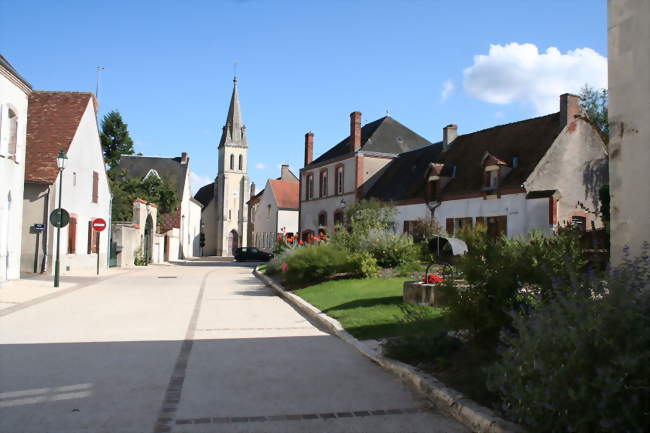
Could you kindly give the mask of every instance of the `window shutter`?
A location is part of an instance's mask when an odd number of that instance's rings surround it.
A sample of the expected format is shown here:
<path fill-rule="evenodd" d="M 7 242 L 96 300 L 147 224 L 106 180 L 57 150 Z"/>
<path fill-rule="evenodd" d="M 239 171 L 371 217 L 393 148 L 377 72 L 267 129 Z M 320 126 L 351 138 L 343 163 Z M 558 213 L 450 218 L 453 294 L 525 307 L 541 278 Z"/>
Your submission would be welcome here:
<path fill-rule="evenodd" d="M 97 204 L 98 200 L 98 187 L 99 175 L 97 172 L 93 171 L 93 181 L 92 198 L 92 202 Z"/>
<path fill-rule="evenodd" d="M 68 228 L 68 254 L 76 254 L 76 230 L 77 222 L 76 217 L 70 217 Z"/>
<path fill-rule="evenodd" d="M 476 217 L 476 224 L 477 228 L 479 226 L 485 227 L 486 221 L 485 222 L 485 217 Z"/>
<path fill-rule="evenodd" d="M 498 216 L 497 218 L 496 216 L 497 222 L 497 231 L 499 235 L 507 235 L 507 216 Z"/>
<path fill-rule="evenodd" d="M 92 221 L 89 221 L 88 224 L 88 238 L 87 253 L 90 254 L 92 253 L 93 245 L 93 238 Z"/>
<path fill-rule="evenodd" d="M 467 217 L 463 218 L 463 227 L 467 226 L 468 227 L 472 227 L 473 224 L 472 217 Z"/>
<path fill-rule="evenodd" d="M 452 235 L 453 235 L 454 229 L 454 222 L 452 218 L 447 218 L 446 221 L 446 228 L 447 234 Z"/>

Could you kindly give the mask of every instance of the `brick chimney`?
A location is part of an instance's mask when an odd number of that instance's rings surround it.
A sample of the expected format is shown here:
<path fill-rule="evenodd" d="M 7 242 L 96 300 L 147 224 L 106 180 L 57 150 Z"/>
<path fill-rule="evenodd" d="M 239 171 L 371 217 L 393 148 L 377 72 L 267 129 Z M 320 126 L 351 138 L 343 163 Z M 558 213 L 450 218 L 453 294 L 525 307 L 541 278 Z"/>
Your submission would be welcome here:
<path fill-rule="evenodd" d="M 181 157 L 181 164 L 187 164 L 189 159 L 187 152 L 182 152 Z"/>
<path fill-rule="evenodd" d="M 289 180 L 291 177 L 288 164 L 282 164 L 281 169 L 281 174 L 280 179 L 283 180 Z"/>
<path fill-rule="evenodd" d="M 355 111 L 350 114 L 350 148 L 351 152 L 355 152 L 360 149 L 361 145 L 361 112 Z"/>
<path fill-rule="evenodd" d="M 304 166 L 308 165 L 312 162 L 313 158 L 313 140 L 314 134 L 311 132 L 309 132 L 305 134 L 305 141 Z"/>
<path fill-rule="evenodd" d="M 255 195 L 256 191 L 256 187 L 254 182 L 252 182 L 250 186 L 250 198 L 253 198 Z"/>
<path fill-rule="evenodd" d="M 581 109 L 579 96 L 572 94 L 567 93 L 560 95 L 560 127 L 563 128 L 574 121 L 577 115 L 581 114 Z"/>
<path fill-rule="evenodd" d="M 457 132 L 458 126 L 454 124 L 449 124 L 443 128 L 443 152 L 447 151 L 452 143 L 456 138 L 458 134 Z"/>

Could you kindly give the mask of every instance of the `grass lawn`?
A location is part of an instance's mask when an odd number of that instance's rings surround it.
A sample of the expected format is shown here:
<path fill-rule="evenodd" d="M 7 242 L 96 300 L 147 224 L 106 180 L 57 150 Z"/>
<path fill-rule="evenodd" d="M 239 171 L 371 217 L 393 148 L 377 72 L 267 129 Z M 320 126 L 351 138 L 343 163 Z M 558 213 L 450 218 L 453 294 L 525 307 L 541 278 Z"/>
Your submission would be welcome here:
<path fill-rule="evenodd" d="M 405 278 L 375 278 L 371 279 L 338 280 L 326 282 L 294 291 L 293 292 L 321 310 L 328 315 L 338 320 L 346 330 L 359 339 L 373 339 L 403 335 L 415 332 L 434 332 L 443 328 L 443 309 L 431 307 L 418 307 L 424 314 L 425 320 L 418 323 L 407 323 L 403 321 L 406 316 L 405 311 L 399 307 L 405 306 L 402 301 L 402 284 Z"/>

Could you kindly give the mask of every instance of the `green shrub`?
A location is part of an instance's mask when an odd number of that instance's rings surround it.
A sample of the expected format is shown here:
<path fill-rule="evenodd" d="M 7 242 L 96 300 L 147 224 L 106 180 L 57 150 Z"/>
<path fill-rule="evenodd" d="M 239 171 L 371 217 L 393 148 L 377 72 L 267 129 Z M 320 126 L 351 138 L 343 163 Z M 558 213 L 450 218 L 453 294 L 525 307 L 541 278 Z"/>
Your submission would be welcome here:
<path fill-rule="evenodd" d="M 141 248 L 136 251 L 134 259 L 134 265 L 137 266 L 147 266 L 147 262 L 143 251 Z"/>
<path fill-rule="evenodd" d="M 364 278 L 370 278 L 375 277 L 378 275 L 380 268 L 377 263 L 377 261 L 368 251 L 363 251 L 359 252 L 353 253 L 349 256 L 348 270 L 356 276 L 360 276 Z"/>
<path fill-rule="evenodd" d="M 528 315 L 516 315 L 513 322 L 514 331 L 502 334 L 502 340 L 506 345 L 499 362 L 489 369 L 489 387 L 500 396 L 503 402 L 501 409 L 505 416 L 535 432 L 645 432 L 650 424 L 650 263 L 646 251 L 645 256 L 614 271 L 606 281 L 584 277 L 576 283 L 581 287 L 588 287 L 593 296 L 582 296 L 579 289 L 571 293 L 559 294 L 541 305 Z"/>
<path fill-rule="evenodd" d="M 396 234 L 387 230 L 372 231 L 364 239 L 360 241 L 359 248 L 367 251 L 375 257 L 379 266 L 386 268 L 391 267 L 398 267 L 418 261 L 419 252 L 417 247 L 413 242 L 410 236 L 402 234 Z"/>
<path fill-rule="evenodd" d="M 302 286 L 322 281 L 328 277 L 338 273 L 348 272 L 349 266 L 349 255 L 348 251 L 340 249 L 333 245 L 325 243 L 315 245 L 311 245 L 291 250 L 287 250 L 287 254 L 283 254 L 279 257 L 280 267 L 282 278 L 290 287 L 295 287 Z M 284 271 L 282 268 L 285 263 L 286 265 Z M 278 263 L 275 259 L 273 262 Z"/>
<path fill-rule="evenodd" d="M 429 362 L 433 362 L 437 366 L 443 368 L 447 366 L 448 362 L 447 360 L 450 354 L 459 349 L 462 345 L 461 341 L 456 338 L 448 336 L 445 331 L 432 334 L 422 334 L 410 335 L 388 339 L 382 346 L 386 356 L 408 363 L 416 363 L 424 361 Z"/>

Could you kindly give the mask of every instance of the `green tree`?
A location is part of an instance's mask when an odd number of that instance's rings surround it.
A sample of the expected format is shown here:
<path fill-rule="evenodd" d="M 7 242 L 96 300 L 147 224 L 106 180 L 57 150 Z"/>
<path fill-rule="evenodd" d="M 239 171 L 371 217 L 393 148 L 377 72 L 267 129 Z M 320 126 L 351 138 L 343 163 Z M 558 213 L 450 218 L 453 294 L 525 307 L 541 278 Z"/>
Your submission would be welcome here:
<path fill-rule="evenodd" d="M 608 93 L 607 89 L 602 89 L 599 91 L 586 84 L 581 90 L 579 95 L 580 99 L 580 103 L 586 114 L 584 119 L 594 126 L 599 133 L 606 145 L 609 141 L 608 104 Z"/>
<path fill-rule="evenodd" d="M 111 180 L 111 188 L 113 195 L 113 200 L 112 219 L 118 221 L 127 221 L 132 219 L 132 206 L 134 199 L 139 198 L 154 203 L 158 206 L 159 213 L 163 214 L 172 212 L 177 208 L 179 201 L 178 195 L 171 182 L 159 178 L 155 176 L 150 176 L 143 180 L 119 176 L 119 179 Z"/>
<path fill-rule="evenodd" d="M 102 131 L 100 136 L 104 157 L 104 161 L 109 167 L 109 177 L 114 177 L 114 171 L 119 162 L 121 155 L 130 155 L 134 153 L 133 142 L 128 131 L 128 125 L 123 122 L 122 117 L 118 111 L 114 110 L 105 115 L 101 123 L 101 127 Z"/>

